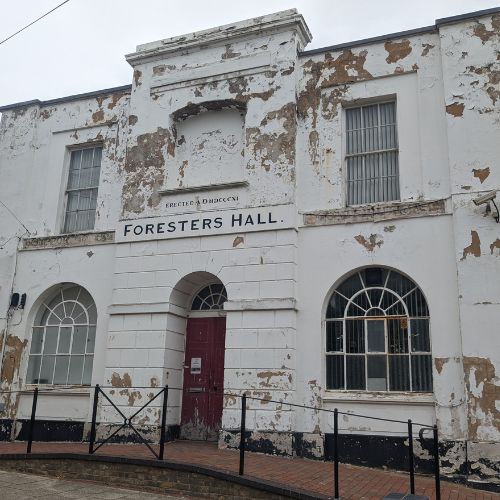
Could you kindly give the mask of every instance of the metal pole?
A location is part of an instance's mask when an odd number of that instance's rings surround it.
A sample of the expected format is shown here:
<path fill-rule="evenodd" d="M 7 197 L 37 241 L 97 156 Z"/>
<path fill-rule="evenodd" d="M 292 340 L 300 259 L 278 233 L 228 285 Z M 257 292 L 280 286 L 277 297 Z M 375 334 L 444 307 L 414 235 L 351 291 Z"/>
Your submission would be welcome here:
<path fill-rule="evenodd" d="M 338 410 L 336 407 L 334 410 L 334 498 L 337 499 L 339 498 L 339 481 L 338 458 Z"/>
<path fill-rule="evenodd" d="M 93 408 L 92 415 L 92 419 L 90 436 L 89 445 L 89 454 L 93 454 L 94 450 L 94 446 L 96 435 L 96 420 L 98 404 L 99 393 L 100 387 L 99 389 L 99 384 L 96 384 L 94 392 Z"/>
<path fill-rule="evenodd" d="M 246 394 L 243 394 L 242 399 L 241 421 L 240 434 L 240 454 L 239 471 L 239 475 L 243 475 L 244 473 L 245 444 L 245 438 L 246 416 L 246 398 L 247 398 Z"/>
<path fill-rule="evenodd" d="M 433 426 L 434 449 L 434 453 L 435 483 L 435 490 L 436 500 L 441 500 L 440 482 L 440 470 L 439 455 L 439 451 L 438 430 L 437 425 Z"/>
<path fill-rule="evenodd" d="M 35 421 L 36 410 L 37 406 L 38 391 L 38 387 L 36 387 L 33 394 L 32 409 L 30 421 L 28 441 L 27 448 L 27 454 L 31 453 L 33 437 Z"/>
<path fill-rule="evenodd" d="M 162 412 L 161 426 L 160 443 L 159 460 L 163 460 L 164 454 L 165 437 L 166 429 L 167 406 L 168 400 L 168 385 L 166 385 L 164 389 L 163 401 Z"/>
<path fill-rule="evenodd" d="M 410 492 L 413 496 L 415 493 L 415 488 L 414 465 L 413 439 L 412 423 L 411 419 L 408 419 L 408 433 L 409 443 L 408 447 L 409 459 L 410 484 Z"/>

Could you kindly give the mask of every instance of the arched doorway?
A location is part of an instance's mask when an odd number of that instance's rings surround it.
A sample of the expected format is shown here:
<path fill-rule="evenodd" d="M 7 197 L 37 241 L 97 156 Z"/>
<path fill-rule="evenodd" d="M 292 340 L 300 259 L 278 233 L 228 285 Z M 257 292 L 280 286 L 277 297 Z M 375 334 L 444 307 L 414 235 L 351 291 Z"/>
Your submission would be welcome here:
<path fill-rule="evenodd" d="M 213 281 L 198 288 L 191 298 L 186 328 L 185 357 L 183 372 L 183 391 L 181 415 L 181 437 L 187 439 L 216 440 L 221 425 L 223 401 L 224 362 L 226 319 L 223 313 L 223 305 L 227 298 L 225 287 L 220 281 Z"/>

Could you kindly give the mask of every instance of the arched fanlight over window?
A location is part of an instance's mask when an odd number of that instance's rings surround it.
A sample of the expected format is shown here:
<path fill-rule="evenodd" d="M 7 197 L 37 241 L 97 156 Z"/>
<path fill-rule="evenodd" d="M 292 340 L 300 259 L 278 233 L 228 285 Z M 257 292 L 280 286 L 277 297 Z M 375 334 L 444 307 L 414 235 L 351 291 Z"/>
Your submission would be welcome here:
<path fill-rule="evenodd" d="M 205 287 L 197 293 L 192 302 L 191 311 L 217 310 L 223 310 L 223 303 L 227 301 L 227 294 L 225 288 L 222 284 L 212 284 Z"/>
<path fill-rule="evenodd" d="M 35 318 L 32 335 L 27 377 L 27 383 L 33 384 L 76 385 L 90 385 L 91 381 L 96 329 L 97 313 L 95 304 L 89 293 L 82 287 L 75 285 L 62 285 L 59 290 L 40 306 Z"/>
<path fill-rule="evenodd" d="M 336 390 L 399 391 L 432 392 L 432 366 L 429 327 L 429 314 L 426 301 L 419 287 L 410 279 L 395 271 L 372 266 L 354 274 L 342 282 L 331 295 L 326 312 L 326 349 L 327 389 Z"/>

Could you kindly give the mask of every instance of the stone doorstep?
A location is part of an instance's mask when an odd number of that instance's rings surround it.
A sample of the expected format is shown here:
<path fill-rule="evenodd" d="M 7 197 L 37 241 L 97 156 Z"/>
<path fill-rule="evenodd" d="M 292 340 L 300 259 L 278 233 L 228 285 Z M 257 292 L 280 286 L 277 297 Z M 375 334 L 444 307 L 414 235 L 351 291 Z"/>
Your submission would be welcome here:
<path fill-rule="evenodd" d="M 149 459 L 140 459 L 99 455 L 91 455 L 72 453 L 56 453 L 26 454 L 0 454 L 0 466 L 11 461 L 16 462 L 21 461 L 22 472 L 52 476 L 56 476 L 63 479 L 81 479 L 102 482 L 119 487 L 120 484 L 110 483 L 110 478 L 129 478 L 133 477 L 136 481 L 130 484 L 126 482 L 120 486 L 128 488 L 137 484 L 137 480 L 142 480 L 157 484 L 148 488 L 148 484 L 140 485 L 144 488 L 155 492 L 164 491 L 166 487 L 178 493 L 194 495 L 203 494 L 203 498 L 212 498 L 204 495 L 215 495 L 213 498 L 220 498 L 220 495 L 227 495 L 232 499 L 254 499 L 258 498 L 281 499 L 289 498 L 301 500 L 328 500 L 330 497 L 305 491 L 262 479 L 252 478 L 210 467 L 165 460 L 161 462 Z M 198 485 L 194 484 L 187 476 L 184 481 L 152 480 L 151 468 L 168 470 L 174 473 L 203 476 L 207 479 L 200 478 Z M 76 470 L 68 471 L 68 477 L 61 469 L 53 470 L 49 467 L 31 467 L 27 465 L 36 461 L 45 461 L 44 466 L 55 460 L 61 460 L 76 463 Z M 104 465 L 103 470 L 91 471 L 84 467 L 78 470 L 78 465 L 84 465 L 87 461 Z M 144 468 L 144 471 L 136 470 L 132 475 L 130 471 L 119 470 L 122 465 Z M 245 495 L 245 490 L 253 490 L 252 496 Z M 213 480 L 221 482 L 221 486 L 210 484 Z M 234 491 L 234 487 L 241 488 L 241 495 Z M 19 470 L 15 463 L 11 465 L 15 470 Z"/>

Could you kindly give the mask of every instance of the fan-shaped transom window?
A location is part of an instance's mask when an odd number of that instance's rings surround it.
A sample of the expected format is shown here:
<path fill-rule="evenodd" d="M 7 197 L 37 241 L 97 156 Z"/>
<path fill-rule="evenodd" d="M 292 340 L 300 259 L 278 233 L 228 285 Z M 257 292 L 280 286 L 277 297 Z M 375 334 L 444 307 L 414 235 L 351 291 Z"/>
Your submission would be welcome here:
<path fill-rule="evenodd" d="M 89 293 L 79 285 L 63 286 L 47 301 L 42 304 L 37 312 L 33 328 L 28 366 L 27 383 L 37 384 L 72 385 L 90 385 L 91 381 L 95 340 L 97 315 L 95 303 Z"/>
<path fill-rule="evenodd" d="M 331 295 L 326 312 L 326 373 L 327 390 L 403 391 L 432 392 L 432 374 L 428 308 L 422 292 L 412 280 L 395 271 L 376 267 L 371 267 L 356 273 L 343 281 Z"/>
<path fill-rule="evenodd" d="M 223 303 L 227 301 L 227 294 L 225 288 L 222 284 L 212 284 L 205 287 L 197 293 L 192 302 L 191 311 L 213 310 L 223 310 Z"/>

